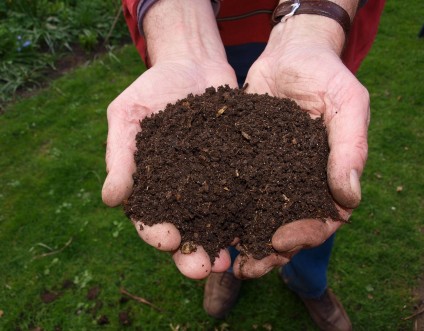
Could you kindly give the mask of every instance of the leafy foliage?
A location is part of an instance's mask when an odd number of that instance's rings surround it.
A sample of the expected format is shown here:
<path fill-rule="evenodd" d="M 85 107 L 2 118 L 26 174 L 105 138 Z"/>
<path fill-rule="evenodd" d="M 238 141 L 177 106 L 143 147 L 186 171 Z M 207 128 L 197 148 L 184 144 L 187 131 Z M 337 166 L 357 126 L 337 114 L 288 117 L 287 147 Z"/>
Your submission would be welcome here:
<path fill-rule="evenodd" d="M 54 68 L 54 63 L 65 54 L 71 53 L 76 46 L 88 52 L 92 51 L 103 43 L 111 30 L 115 15 L 119 14 L 120 0 L 108 1 L 96 0 L 92 1 L 72 0 L 67 1 L 29 0 L 11 0 L 0 3 L 0 111 L 3 105 L 12 99 L 18 90 L 29 89 L 40 85 L 43 81 L 43 75 L 48 68 Z M 128 32 L 120 14 L 120 20 L 114 28 L 107 41 L 109 45 L 114 45 L 124 38 Z"/>

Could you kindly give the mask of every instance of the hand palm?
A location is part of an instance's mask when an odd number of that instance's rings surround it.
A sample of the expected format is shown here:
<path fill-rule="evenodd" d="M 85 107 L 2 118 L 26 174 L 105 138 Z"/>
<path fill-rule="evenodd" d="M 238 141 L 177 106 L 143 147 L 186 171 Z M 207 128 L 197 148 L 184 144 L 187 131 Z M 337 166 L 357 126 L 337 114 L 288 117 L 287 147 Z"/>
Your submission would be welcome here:
<path fill-rule="evenodd" d="M 237 86 L 236 79 L 233 71 L 229 65 L 207 64 L 198 64 L 189 61 L 181 63 L 161 63 L 148 70 L 143 74 L 120 95 L 112 102 L 108 109 L 108 134 L 106 160 L 108 175 L 104 184 L 102 194 L 104 202 L 112 207 L 118 205 L 131 194 L 133 183 L 132 175 L 135 170 L 134 156 L 135 148 L 135 137 L 140 128 L 139 121 L 148 116 L 164 108 L 168 104 L 185 97 L 190 93 L 196 94 L 203 93 L 207 87 L 228 84 L 233 87 Z M 211 270 L 209 258 L 201 247 L 196 253 L 188 255 L 182 255 L 178 250 L 181 238 L 177 229 L 169 223 L 159 224 L 152 227 L 145 226 L 143 230 L 134 222 L 141 237 L 148 243 L 155 246 L 161 242 L 160 249 L 166 251 L 174 251 L 174 259 L 181 272 L 190 278 L 202 278 L 207 276 Z M 221 257 L 216 260 L 213 271 L 222 271 L 229 267 L 229 254 L 224 251 Z"/>
<path fill-rule="evenodd" d="M 360 199 L 360 192 L 358 177 L 362 171 L 367 155 L 367 129 L 369 118 L 369 98 L 366 90 L 347 69 L 335 53 L 323 49 L 301 48 L 297 47 L 293 50 L 265 51 L 250 69 L 246 80 L 248 93 L 267 93 L 273 96 L 293 99 L 314 117 L 323 116 L 329 136 L 330 153 L 327 170 L 329 186 L 335 200 L 338 204 L 341 216 L 348 219 L 352 208 L 356 207 Z M 341 226 L 341 222 L 326 222 L 311 219 L 291 223 L 278 229 L 274 235 L 272 241 L 274 248 L 281 253 L 267 257 L 259 261 L 250 258 L 242 262 L 240 257 L 236 260 L 234 270 L 239 277 L 258 277 L 266 273 L 275 266 L 287 263 L 292 255 L 300 249 L 320 245 Z"/>

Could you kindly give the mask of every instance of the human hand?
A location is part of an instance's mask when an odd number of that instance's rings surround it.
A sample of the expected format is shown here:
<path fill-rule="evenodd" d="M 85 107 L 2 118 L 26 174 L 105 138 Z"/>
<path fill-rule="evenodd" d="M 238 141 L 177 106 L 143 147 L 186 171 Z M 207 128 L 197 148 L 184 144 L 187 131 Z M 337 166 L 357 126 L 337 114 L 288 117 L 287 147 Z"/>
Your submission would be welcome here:
<path fill-rule="evenodd" d="M 203 93 L 206 87 L 227 84 L 236 85 L 236 78 L 231 68 L 218 64 L 200 65 L 191 61 L 164 63 L 156 65 L 144 73 L 110 104 L 108 111 L 108 132 L 106 160 L 108 174 L 104 184 L 102 193 L 104 202 L 110 206 L 117 206 L 131 194 L 133 185 L 132 175 L 135 171 L 134 155 L 135 149 L 135 137 L 140 128 L 139 121 L 157 111 L 165 108 L 166 104 L 185 97 L 190 93 Z M 149 244 L 161 250 L 172 251 L 174 260 L 181 272 L 189 278 L 203 278 L 212 270 L 217 272 L 228 269 L 229 263 L 228 255 L 225 250 L 216 261 L 212 269 L 208 256 L 200 246 L 193 254 L 183 255 L 178 249 L 181 238 L 177 229 L 171 223 L 158 224 L 151 227 L 147 226 L 140 227 L 137 220 L 133 220 L 140 237 Z"/>
<path fill-rule="evenodd" d="M 133 181 L 132 175 L 135 171 L 134 153 L 136 148 L 135 136 L 140 129 L 139 121 L 148 116 L 162 109 L 167 105 L 185 97 L 190 93 L 201 94 L 207 87 L 224 85 L 237 86 L 236 77 L 233 70 L 227 62 L 209 0 L 192 0 L 192 4 L 183 4 L 178 0 L 170 0 L 163 2 L 158 2 L 151 8 L 146 16 L 144 27 L 152 67 L 144 73 L 112 102 L 108 108 L 108 131 L 106 161 L 108 175 L 104 183 L 102 193 L 103 201 L 110 206 L 118 206 L 132 193 Z M 141 238 L 149 244 L 163 251 L 172 252 L 174 261 L 181 273 L 190 278 L 198 279 L 206 277 L 211 271 L 218 272 L 224 271 L 230 266 L 230 258 L 227 251 L 223 249 L 212 267 L 209 257 L 202 247 L 197 247 L 196 252 L 185 255 L 178 250 L 181 239 L 179 232 L 171 223 L 157 224 L 151 227 L 143 225 L 141 220 L 132 220 Z M 168 17 L 163 23 L 161 17 Z"/>
<path fill-rule="evenodd" d="M 285 23 L 277 25 L 274 29 L 267 47 L 262 55 L 251 67 L 246 80 L 248 84 L 247 93 L 267 93 L 273 96 L 293 99 L 313 117 L 323 116 L 328 133 L 330 152 L 327 169 L 328 183 L 341 217 L 347 221 L 353 209 L 357 207 L 361 198 L 359 178 L 362 173 L 367 156 L 367 131 L 369 120 L 369 96 L 367 91 L 341 61 L 339 57 L 343 43 L 326 35 L 321 39 L 315 28 L 313 37 L 297 26 L 297 31 L 292 30 L 299 20 L 310 19 L 299 15 L 293 23 L 289 23 L 292 18 Z M 234 271 L 239 278 L 254 278 L 262 276 L 273 268 L 287 263 L 293 255 L 301 249 L 318 246 L 334 233 L 343 223 L 329 220 L 324 222 L 314 219 L 296 221 L 278 228 L 272 239 L 273 248 L 278 252 L 259 261 L 239 256 L 235 262 Z"/>

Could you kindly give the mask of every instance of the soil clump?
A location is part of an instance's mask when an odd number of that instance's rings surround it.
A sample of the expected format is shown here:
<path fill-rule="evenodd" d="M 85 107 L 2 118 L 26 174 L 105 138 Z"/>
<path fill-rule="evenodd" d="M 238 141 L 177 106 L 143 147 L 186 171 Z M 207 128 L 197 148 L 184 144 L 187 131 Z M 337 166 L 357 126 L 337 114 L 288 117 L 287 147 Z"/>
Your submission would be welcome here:
<path fill-rule="evenodd" d="M 151 225 L 166 221 L 174 224 L 182 235 L 181 249 L 184 254 L 195 250 L 197 245 L 203 246 L 213 262 L 220 250 L 238 238 L 241 252 L 259 259 L 275 252 L 271 244 L 271 239 L 277 228 L 286 223 L 305 218 L 341 220 L 329 191 L 326 172 L 329 150 L 326 131 L 322 118 L 313 119 L 292 100 L 275 98 L 268 95 L 248 94 L 241 89 L 233 89 L 226 87 L 208 88 L 203 95 L 190 95 L 174 104 L 169 104 L 164 110 L 141 121 L 141 130 L 136 136 L 137 148 L 135 159 L 137 168 L 134 178 L 134 191 L 124 205 L 126 215 L 132 219 Z"/>

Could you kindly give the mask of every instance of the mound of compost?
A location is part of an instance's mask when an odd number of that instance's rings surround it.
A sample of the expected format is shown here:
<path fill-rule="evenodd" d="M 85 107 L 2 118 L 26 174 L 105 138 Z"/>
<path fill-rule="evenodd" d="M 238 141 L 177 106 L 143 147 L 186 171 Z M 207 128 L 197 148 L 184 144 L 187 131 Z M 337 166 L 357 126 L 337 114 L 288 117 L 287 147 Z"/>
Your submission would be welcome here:
<path fill-rule="evenodd" d="M 166 221 L 174 224 L 182 235 L 181 248 L 183 253 L 189 253 L 198 245 L 203 246 L 213 262 L 220 249 L 227 247 L 237 237 L 243 253 L 260 259 L 274 252 L 271 243 L 272 236 L 278 227 L 291 221 L 306 218 L 341 220 L 328 189 L 326 170 L 329 151 L 326 129 L 321 118 L 313 119 L 292 100 L 275 98 L 268 95 L 248 94 L 241 89 L 233 89 L 226 87 L 208 88 L 203 95 L 190 95 L 174 104 L 169 104 L 164 110 L 141 121 L 141 130 L 136 136 L 137 148 L 135 159 L 137 168 L 134 178 L 133 193 L 125 204 L 125 212 L 128 217 L 151 225 Z"/>

